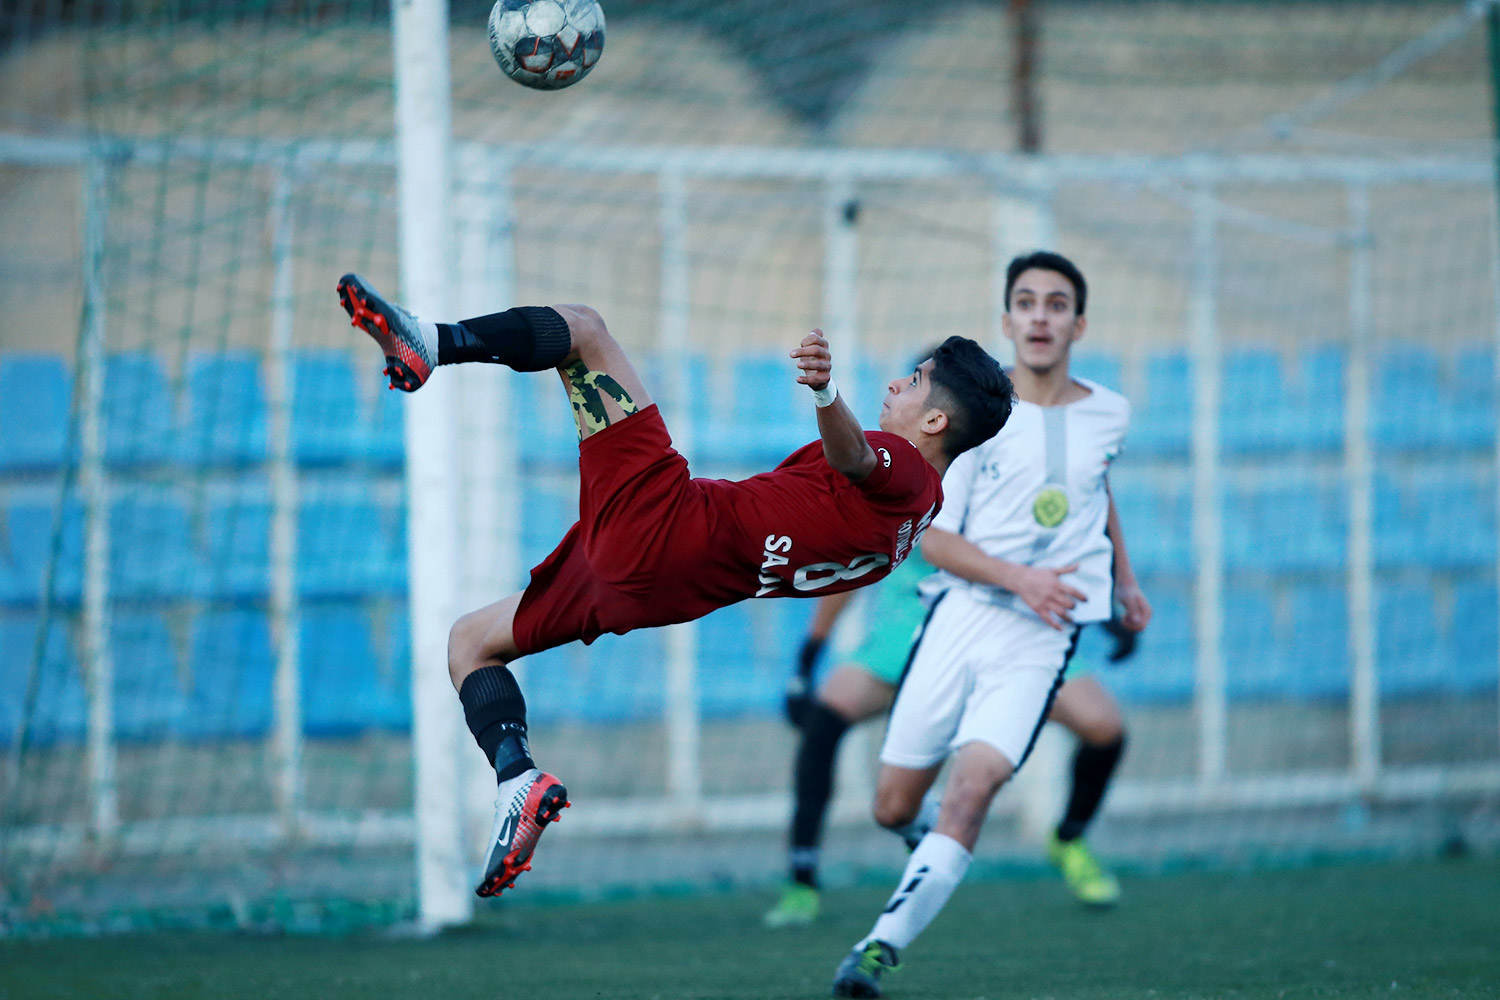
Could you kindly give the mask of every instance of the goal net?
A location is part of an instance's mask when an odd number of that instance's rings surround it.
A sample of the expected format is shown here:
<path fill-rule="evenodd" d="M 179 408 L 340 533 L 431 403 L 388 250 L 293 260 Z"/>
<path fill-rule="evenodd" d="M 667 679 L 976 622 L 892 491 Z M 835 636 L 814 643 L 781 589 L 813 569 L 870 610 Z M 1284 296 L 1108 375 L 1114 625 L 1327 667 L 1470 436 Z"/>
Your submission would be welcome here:
<path fill-rule="evenodd" d="M 1074 369 L 1126 394 L 1135 419 L 1111 481 L 1131 554 L 1157 615 L 1132 659 L 1110 666 L 1105 636 L 1086 629 L 1081 654 L 1125 708 L 1130 750 L 1091 837 L 1100 852 L 1140 871 L 1185 861 L 1276 863 L 1348 853 L 1412 853 L 1500 844 L 1500 606 L 1497 592 L 1496 209 L 1488 3 L 805 3 L 770 13 L 753 4 L 609 2 L 605 57 L 585 82 L 564 92 L 530 92 L 501 77 L 486 47 L 484 5 L 454 2 L 446 20 L 451 99 L 449 253 L 433 261 L 456 315 L 557 300 L 595 305 L 639 367 L 697 475 L 731 478 L 766 470 L 817 431 L 783 358 L 809 327 L 829 332 L 844 394 L 872 425 L 885 383 L 948 333 L 972 335 L 1010 362 L 1000 323 L 1005 263 L 1020 250 L 1058 248 L 1089 276 L 1089 323 Z M 518 589 L 577 515 L 576 437 L 556 378 L 475 366 L 434 377 L 441 412 L 385 389 L 376 352 L 337 306 L 334 282 L 350 270 L 410 302 L 396 93 L 434 66 L 413 64 L 386 3 L 77 4 L 31 0 L 0 11 L 0 934 L 171 925 L 321 928 L 434 917 L 425 863 L 469 884 L 489 817 L 486 767 L 451 703 L 447 731 L 413 710 L 415 684 L 447 677 L 411 637 L 448 628 L 422 611 L 435 587 L 466 611 Z M 771 885 L 782 876 L 794 738 L 779 705 L 812 603 L 750 600 L 687 626 L 572 645 L 520 661 L 537 757 L 576 798 L 520 891 L 567 897 L 661 886 Z M 1034 863 L 1066 791 L 1069 737 L 1048 732 L 979 846 L 980 867 Z M 825 857 L 831 882 L 899 868 L 905 855 L 868 817 L 879 723 L 847 741 Z M 454 529 L 436 570 L 422 529 L 436 515 Z M 858 640 L 857 602 L 824 668 Z M 454 795 L 451 817 L 418 805 L 440 784 Z M 433 486 L 431 441 L 452 478 Z"/>

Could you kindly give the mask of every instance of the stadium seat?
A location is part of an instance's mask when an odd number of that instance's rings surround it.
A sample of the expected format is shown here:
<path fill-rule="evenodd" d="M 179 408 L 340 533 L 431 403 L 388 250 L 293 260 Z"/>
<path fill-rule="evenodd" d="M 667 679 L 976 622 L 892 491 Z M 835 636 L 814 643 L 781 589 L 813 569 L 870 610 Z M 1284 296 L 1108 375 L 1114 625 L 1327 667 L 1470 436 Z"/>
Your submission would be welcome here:
<path fill-rule="evenodd" d="M 393 494 L 376 497 L 359 495 L 358 483 L 350 483 L 347 488 L 332 488 L 320 493 L 306 493 L 299 511 L 298 556 L 297 571 L 299 592 L 305 597 L 360 597 L 378 594 L 401 594 L 406 590 L 405 508 L 400 497 Z"/>
<path fill-rule="evenodd" d="M 1070 360 L 1070 371 L 1074 376 L 1088 379 L 1117 392 L 1123 392 L 1122 364 L 1118 356 L 1104 351 L 1086 349 L 1073 355 Z"/>
<path fill-rule="evenodd" d="M 578 520 L 578 487 L 576 482 L 570 479 L 543 480 L 531 479 L 523 492 L 520 529 L 522 569 L 528 569 L 536 565 L 556 548 L 572 525 Z"/>
<path fill-rule="evenodd" d="M 1480 448 L 1493 447 L 1496 429 L 1495 382 L 1495 355 L 1493 345 L 1488 343 L 1468 343 L 1460 346 L 1456 356 L 1452 387 L 1454 440 L 1462 447 Z"/>
<path fill-rule="evenodd" d="M 1500 615 L 1496 613 L 1500 603 L 1493 578 L 1485 580 L 1473 580 L 1457 583 L 1454 587 L 1451 623 L 1451 643 L 1453 651 L 1452 686 L 1464 691 L 1495 691 L 1500 684 L 1500 673 L 1497 669 L 1497 658 L 1500 654 Z"/>
<path fill-rule="evenodd" d="M 1344 565 L 1347 533 L 1347 505 L 1341 483 L 1336 480 L 1321 482 L 1307 474 L 1270 476 L 1258 472 L 1225 488 L 1222 525 L 1226 566 L 1230 569 L 1262 570 L 1267 572 L 1338 570 Z M 1126 538 L 1133 542 L 1134 537 L 1127 528 Z"/>
<path fill-rule="evenodd" d="M 1422 566 L 1437 568 L 1458 568 L 1492 564 L 1497 543 L 1493 474 L 1448 466 L 1430 466 L 1404 470 L 1384 469 L 1376 473 L 1374 488 L 1374 547 L 1378 567 Z"/>
<path fill-rule="evenodd" d="M 1284 689 L 1280 692 L 1288 697 L 1330 697 L 1346 695 L 1349 684 L 1349 632 L 1346 589 L 1344 584 L 1297 580 L 1291 583 L 1287 601 L 1289 613 L 1284 627 L 1278 630 L 1277 637 L 1283 671 Z"/>
<path fill-rule="evenodd" d="M 115 599 L 147 599 L 191 596 L 199 592 L 206 575 L 206 568 L 194 546 L 189 506 L 174 490 L 139 490 L 112 505 L 110 516 L 110 594 Z"/>
<path fill-rule="evenodd" d="M 776 602 L 746 601 L 713 612 L 699 621 L 698 635 L 699 655 L 699 707 L 704 717 L 728 717 L 752 714 L 768 714 L 780 701 L 791 658 L 776 662 L 767 656 L 769 643 L 764 640 L 757 611 Z"/>
<path fill-rule="evenodd" d="M 1274 350 L 1240 350 L 1227 353 L 1223 360 L 1220 411 L 1220 444 L 1226 454 L 1262 453 L 1285 448 L 1288 443 L 1284 438 L 1285 425 L 1279 421 L 1289 405 L 1282 391 L 1285 380 L 1279 355 Z"/>
<path fill-rule="evenodd" d="M 526 658 L 525 690 L 530 717 L 549 723 L 574 722 L 618 722 L 660 718 L 665 704 L 666 630 L 646 629 L 620 636 L 605 634 L 589 647 L 575 642 Z"/>
<path fill-rule="evenodd" d="M 693 411 L 697 416 L 693 457 L 704 462 L 753 471 L 769 470 L 816 434 L 806 388 L 797 383 L 793 363 L 781 352 L 740 354 L 725 361 L 703 360 L 705 375 L 690 380 L 697 390 Z M 711 396 L 704 393 L 714 386 L 725 386 L 724 390 Z"/>
<path fill-rule="evenodd" d="M 56 562 L 51 583 L 52 599 L 64 605 L 76 604 L 81 596 L 84 534 L 82 506 L 73 500 L 62 508 L 61 523 L 57 524 L 51 488 L 34 492 L 12 494 L 5 503 L 0 531 L 0 598 L 0 604 L 28 606 L 38 603 L 56 542 Z"/>
<path fill-rule="evenodd" d="M 1192 507 L 1186 478 L 1182 476 L 1166 476 L 1126 463 L 1110 472 L 1110 483 L 1133 566 L 1139 574 L 1187 574 L 1192 572 Z"/>
<path fill-rule="evenodd" d="M 80 670 L 74 655 L 75 647 L 69 637 L 69 624 L 65 618 L 55 615 L 49 621 L 39 669 L 33 677 L 39 617 L 30 611 L 16 614 L 0 613 L 0 646 L 7 654 L 0 657 L 0 748 L 14 747 L 19 738 L 34 678 L 35 682 L 35 700 L 26 723 L 28 743 L 43 747 L 63 743 L 81 742 L 86 730 L 88 709 Z"/>
<path fill-rule="evenodd" d="M 230 466 L 258 463 L 266 457 L 266 416 L 259 357 L 248 352 L 226 352 L 193 356 L 188 362 L 188 407 L 184 429 L 186 460 L 193 464 L 212 466 Z"/>
<path fill-rule="evenodd" d="M 544 468 L 576 469 L 578 461 L 578 438 L 572 410 L 560 380 L 553 372 L 525 373 L 511 381 L 512 426 L 524 430 L 518 436 L 519 454 L 523 463 Z"/>
<path fill-rule="evenodd" d="M 303 466 L 322 466 L 356 462 L 371 462 L 382 465 L 400 464 L 402 452 L 400 395 L 381 389 L 362 399 L 359 373 L 363 370 L 348 352 L 341 350 L 300 351 L 294 358 L 294 399 L 292 411 L 292 445 L 295 458 Z"/>
<path fill-rule="evenodd" d="M 1278 647 L 1274 596 L 1265 585 L 1247 585 L 1230 582 L 1223 594 L 1223 658 L 1226 692 L 1230 698 L 1259 697 L 1283 692 L 1288 679 L 1280 655 L 1282 650 Z"/>
<path fill-rule="evenodd" d="M 0 471 L 41 470 L 57 467 L 64 458 L 69 426 L 71 379 L 67 365 L 61 357 L 49 355 L 7 354 L 0 357 Z"/>
<path fill-rule="evenodd" d="M 1184 353 L 1173 353 L 1148 357 L 1146 364 L 1146 395 L 1144 399 L 1134 400 L 1134 419 L 1125 445 L 1131 453 L 1154 456 L 1181 456 L 1187 454 L 1190 443 L 1193 392 L 1191 378 L 1191 359 Z"/>
<path fill-rule="evenodd" d="M 1445 631 L 1439 625 L 1433 586 L 1428 584 L 1402 581 L 1376 584 L 1377 668 L 1380 692 L 1395 695 L 1431 692 L 1450 688 L 1454 680 L 1454 659 L 1452 646 L 1445 641 Z"/>
<path fill-rule="evenodd" d="M 106 358 L 102 415 L 107 463 L 117 468 L 167 463 L 172 460 L 182 431 L 176 417 L 177 394 L 167 377 L 161 359 L 155 354 L 143 351 L 112 354 Z"/>
<path fill-rule="evenodd" d="M 410 726 L 410 686 L 404 658 L 398 671 L 393 657 L 378 655 L 377 648 L 387 645 L 383 637 L 377 646 L 373 631 L 378 626 L 365 606 L 351 601 L 305 608 L 301 617 L 301 699 L 304 729 L 309 736 L 344 736 L 372 729 L 399 730 Z"/>
<path fill-rule="evenodd" d="M 189 715 L 177 729 L 184 738 L 198 740 L 263 737 L 273 726 L 273 684 L 275 664 L 269 621 L 263 611 L 247 609 L 207 611 L 193 622 L 190 651 Z"/>
<path fill-rule="evenodd" d="M 1494 357 L 1492 349 L 1486 344 L 1464 344 L 1450 357 L 1423 344 L 1389 344 L 1375 356 L 1371 420 L 1377 448 L 1400 451 L 1460 450 L 1492 447 L 1495 433 L 1493 390 Z"/>
<path fill-rule="evenodd" d="M 253 485 L 213 491 L 207 499 L 205 528 L 206 552 L 204 573 L 206 597 L 219 599 L 254 599 L 264 597 L 269 589 L 271 501 L 264 487 Z"/>
<path fill-rule="evenodd" d="M 114 726 L 117 739 L 130 741 L 157 740 L 180 735 L 193 715 L 191 703 L 191 681 L 180 637 L 174 637 L 165 614 L 135 609 L 126 614 L 112 616 L 110 642 L 114 674 Z"/>
<path fill-rule="evenodd" d="M 1141 635 L 1135 656 L 1115 667 L 1103 664 L 1102 658 L 1093 662 L 1102 667 L 1104 682 L 1125 701 L 1151 703 L 1180 702 L 1191 698 L 1194 690 L 1195 655 L 1191 582 L 1179 580 L 1164 580 L 1143 576 L 1142 585 L 1153 605 L 1153 619 L 1147 631 Z"/>

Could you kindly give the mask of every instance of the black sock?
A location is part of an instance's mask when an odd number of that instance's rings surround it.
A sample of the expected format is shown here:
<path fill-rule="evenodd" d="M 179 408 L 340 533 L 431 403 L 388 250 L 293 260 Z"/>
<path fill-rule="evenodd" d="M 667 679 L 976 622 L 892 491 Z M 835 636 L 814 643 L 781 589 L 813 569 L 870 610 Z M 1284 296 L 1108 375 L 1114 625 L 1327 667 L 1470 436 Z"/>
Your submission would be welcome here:
<path fill-rule="evenodd" d="M 494 363 L 506 365 L 518 371 L 541 371 L 556 367 L 565 359 L 572 346 L 567 321 L 551 307 L 517 307 L 495 314 L 464 320 L 456 324 L 438 324 L 438 361 L 439 365 L 472 362 Z"/>
<path fill-rule="evenodd" d="M 527 730 L 524 699 L 515 678 L 504 664 L 480 668 L 468 675 L 460 686 L 459 695 L 464 708 L 466 721 L 478 744 L 496 769 L 498 781 L 504 781 L 534 767 L 526 737 Z"/>
<path fill-rule="evenodd" d="M 814 699 L 806 709 L 801 728 L 801 739 L 796 760 L 795 777 L 796 800 L 791 831 L 791 874 L 795 882 L 816 887 L 817 850 L 820 842 L 823 823 L 833 789 L 834 765 L 839 744 L 850 724 L 821 701 Z"/>
<path fill-rule="evenodd" d="M 1123 734 L 1119 739 L 1103 746 L 1093 746 L 1081 742 L 1074 756 L 1072 775 L 1072 787 L 1065 815 L 1056 832 L 1059 840 L 1070 841 L 1081 837 L 1097 811 L 1123 753 L 1125 739 Z"/>

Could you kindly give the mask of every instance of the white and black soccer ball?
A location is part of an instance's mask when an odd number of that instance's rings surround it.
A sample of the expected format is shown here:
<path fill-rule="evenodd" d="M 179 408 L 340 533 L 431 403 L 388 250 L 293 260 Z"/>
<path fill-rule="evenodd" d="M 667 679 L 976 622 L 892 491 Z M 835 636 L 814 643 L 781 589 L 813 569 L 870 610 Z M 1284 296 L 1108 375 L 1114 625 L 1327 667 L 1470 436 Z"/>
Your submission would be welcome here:
<path fill-rule="evenodd" d="M 558 89 L 572 85 L 585 77 L 601 57 L 605 39 L 605 17 L 596 0 L 497 0 L 490 14 L 488 27 L 491 50 L 502 70 L 512 79 L 526 86 L 539 89 Z"/>

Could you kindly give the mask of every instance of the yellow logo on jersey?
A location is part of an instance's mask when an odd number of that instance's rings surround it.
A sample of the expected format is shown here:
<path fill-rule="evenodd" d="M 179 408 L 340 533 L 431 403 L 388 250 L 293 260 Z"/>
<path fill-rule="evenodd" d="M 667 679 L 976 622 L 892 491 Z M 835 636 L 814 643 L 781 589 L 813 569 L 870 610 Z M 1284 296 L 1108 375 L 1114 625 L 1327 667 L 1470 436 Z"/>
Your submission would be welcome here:
<path fill-rule="evenodd" d="M 1067 495 L 1060 487 L 1048 486 L 1038 493 L 1033 504 L 1033 516 L 1037 523 L 1047 529 L 1055 528 L 1063 522 L 1069 512 L 1069 501 Z"/>

